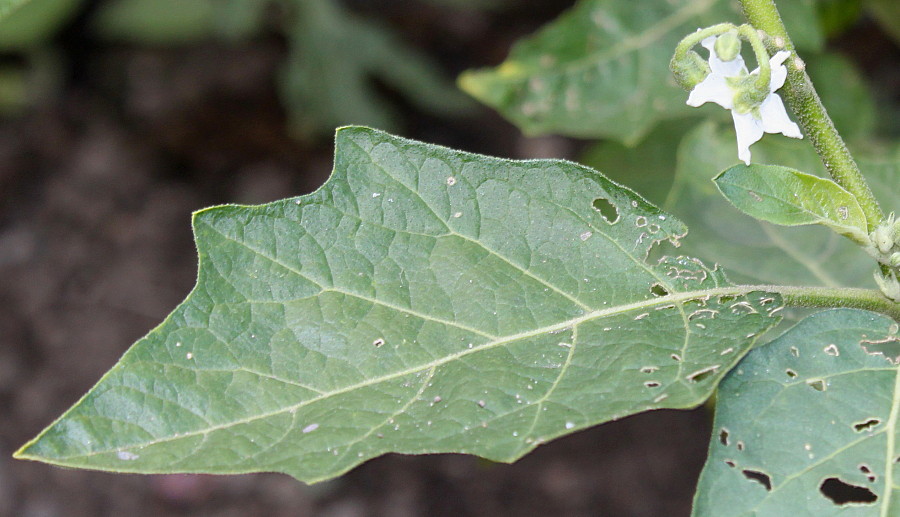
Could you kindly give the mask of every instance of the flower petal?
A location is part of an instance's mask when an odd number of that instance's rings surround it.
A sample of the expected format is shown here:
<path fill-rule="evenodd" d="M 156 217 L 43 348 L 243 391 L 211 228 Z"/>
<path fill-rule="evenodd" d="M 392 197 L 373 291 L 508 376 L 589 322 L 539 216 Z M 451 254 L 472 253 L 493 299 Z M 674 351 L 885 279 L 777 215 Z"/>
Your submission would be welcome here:
<path fill-rule="evenodd" d="M 713 102 L 727 109 L 733 108 L 733 101 L 734 93 L 728 84 L 726 78 L 711 72 L 705 79 L 696 85 L 689 95 L 687 102 L 688 105 L 696 107 L 708 102 Z"/>
<path fill-rule="evenodd" d="M 770 79 L 770 91 L 773 92 L 782 87 L 786 79 L 787 73 L 787 69 L 783 62 L 790 56 L 790 52 L 786 51 L 779 51 L 769 59 L 771 72 Z"/>
<path fill-rule="evenodd" d="M 761 121 L 756 119 L 751 113 L 740 114 L 732 110 L 732 115 L 735 127 L 739 157 L 745 164 L 749 165 L 751 160 L 750 145 L 760 140 L 764 132 Z"/>
<path fill-rule="evenodd" d="M 786 136 L 794 138 L 802 138 L 802 134 L 797 124 L 790 120 L 782 100 L 778 94 L 771 93 L 761 104 L 759 110 L 762 121 L 762 129 L 768 133 L 780 133 Z"/>
<path fill-rule="evenodd" d="M 710 66 L 711 73 L 726 77 L 734 77 L 746 72 L 746 67 L 742 56 L 739 54 L 732 60 L 728 61 L 724 61 L 719 58 L 715 50 L 715 42 L 718 36 L 710 36 L 701 41 L 701 45 L 708 49 L 710 54 L 708 61 Z"/>

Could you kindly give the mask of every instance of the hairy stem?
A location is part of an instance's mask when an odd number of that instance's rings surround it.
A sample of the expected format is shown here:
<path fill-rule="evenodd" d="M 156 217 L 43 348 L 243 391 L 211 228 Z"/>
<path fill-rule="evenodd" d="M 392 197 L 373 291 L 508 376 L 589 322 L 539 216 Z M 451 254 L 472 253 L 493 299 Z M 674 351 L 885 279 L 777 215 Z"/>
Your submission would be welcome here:
<path fill-rule="evenodd" d="M 900 322 L 900 304 L 887 298 L 879 291 L 874 289 L 848 288 L 806 287 L 773 285 L 744 285 L 738 286 L 743 292 L 762 291 L 780 294 L 786 306 L 820 308 L 834 308 L 838 307 L 863 309 L 884 314 Z"/>
<path fill-rule="evenodd" d="M 769 36 L 767 43 L 775 50 L 789 50 L 793 55 L 787 64 L 788 74 L 785 86 L 787 103 L 798 118 L 799 125 L 810 139 L 829 173 L 835 181 L 856 197 L 866 216 L 870 233 L 885 217 L 868 184 L 865 180 L 821 102 L 805 69 L 805 65 L 798 57 L 773 0 L 740 0 L 746 17 L 754 27 L 763 31 Z"/>

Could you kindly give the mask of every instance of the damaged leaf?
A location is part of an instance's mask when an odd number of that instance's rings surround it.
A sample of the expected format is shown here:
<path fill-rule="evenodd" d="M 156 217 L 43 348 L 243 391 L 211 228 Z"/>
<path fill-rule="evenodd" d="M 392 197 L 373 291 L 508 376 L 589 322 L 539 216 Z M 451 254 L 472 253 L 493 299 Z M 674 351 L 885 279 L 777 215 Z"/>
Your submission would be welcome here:
<path fill-rule="evenodd" d="M 279 471 L 310 483 L 334 477 L 381 453 L 471 453 L 497 461 L 513 461 L 548 440 L 594 425 L 650 409 L 694 407 L 707 399 L 721 378 L 776 320 L 781 299 L 768 293 L 739 294 L 720 271 L 689 257 L 669 257 L 651 264 L 645 258 L 653 244 L 685 235 L 683 224 L 595 171 L 564 161 L 512 161 L 465 153 L 399 138 L 369 128 L 349 127 L 337 132 L 334 175 L 313 194 L 259 206 L 220 206 L 196 212 L 193 221 L 200 261 L 198 285 L 162 324 L 135 344 L 81 401 L 17 453 L 19 457 L 72 467 L 148 473 L 191 472 L 226 473 Z M 606 219 L 594 203 L 601 199 L 614 208 L 615 220 Z"/>
<path fill-rule="evenodd" d="M 898 515 L 900 511 L 898 420 L 900 413 L 900 338 L 897 323 L 888 317 L 856 309 L 838 309 L 813 314 L 768 345 L 752 350 L 722 382 L 718 392 L 713 438 L 695 499 L 694 515 L 700 517 L 811 515 Z"/>

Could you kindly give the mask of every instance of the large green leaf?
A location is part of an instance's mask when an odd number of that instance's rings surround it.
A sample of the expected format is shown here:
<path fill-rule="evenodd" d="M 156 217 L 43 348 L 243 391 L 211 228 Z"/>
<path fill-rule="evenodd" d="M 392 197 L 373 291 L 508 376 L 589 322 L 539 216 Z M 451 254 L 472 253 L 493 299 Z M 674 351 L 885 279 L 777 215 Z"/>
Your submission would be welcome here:
<path fill-rule="evenodd" d="M 735 3 L 728 0 L 643 0 L 636 2 L 609 0 L 582 0 L 573 8 L 532 36 L 517 43 L 504 63 L 495 68 L 469 71 L 460 77 L 460 86 L 476 98 L 499 111 L 527 134 L 559 133 L 572 136 L 609 138 L 633 145 L 661 120 L 694 115 L 693 111 L 685 105 L 686 93 L 675 85 L 668 66 L 676 45 L 681 39 L 698 28 L 728 21 L 738 23 L 743 22 Z M 782 15 L 798 47 L 804 50 L 819 50 L 824 40 L 815 18 L 814 0 L 791 0 L 782 6 Z"/>
<path fill-rule="evenodd" d="M 872 278 L 873 261 L 857 245 L 825 228 L 809 227 L 796 228 L 776 226 L 742 214 L 718 194 L 711 178 L 737 162 L 733 128 L 705 122 L 686 136 L 679 150 L 676 178 L 665 207 L 689 225 L 693 238 L 684 243 L 687 252 L 721 264 L 727 268 L 731 276 L 751 283 L 773 283 L 799 285 L 848 286 L 874 286 Z M 821 176 L 826 174 L 817 155 L 807 141 L 768 135 L 752 147 L 753 162 L 778 164 Z"/>
<path fill-rule="evenodd" d="M 752 351 L 721 383 L 709 456 L 700 479 L 693 515 L 714 517 L 808 515 L 900 516 L 900 428 L 897 421 L 900 416 L 900 340 L 897 323 L 885 316 L 858 310 L 831 310 L 810 316 L 772 343 Z"/>
<path fill-rule="evenodd" d="M 729 2 L 718 0 L 645 0 L 636 3 L 604 0 L 582 0 L 572 9 L 534 35 L 516 44 L 506 61 L 497 68 L 466 72 L 460 79 L 461 87 L 484 103 L 498 110 L 528 134 L 557 133 L 581 137 L 605 137 L 629 143 L 635 143 L 660 120 L 694 114 L 685 104 L 686 93 L 675 85 L 667 66 L 675 47 L 682 38 L 697 28 L 727 21 L 738 22 L 740 18 Z"/>
<path fill-rule="evenodd" d="M 644 258 L 656 242 L 683 237 L 685 226 L 636 195 L 584 166 L 562 161 L 510 161 L 449 150 L 358 127 L 338 131 L 334 174 L 313 194 L 255 207 L 221 206 L 197 212 L 193 220 L 201 264 L 197 287 L 160 326 L 133 346 L 82 400 L 17 455 L 66 466 L 133 472 L 213 472 L 281 471 L 310 482 L 336 476 L 361 462 L 384 453 L 466 452 L 499 461 L 512 461 L 545 441 L 592 425 L 650 409 L 693 407 L 706 399 L 721 378 L 777 319 L 779 297 L 760 292 L 737 297 L 722 273 L 686 256 L 649 263 Z M 594 204 L 611 203 L 617 217 L 608 223 Z"/>

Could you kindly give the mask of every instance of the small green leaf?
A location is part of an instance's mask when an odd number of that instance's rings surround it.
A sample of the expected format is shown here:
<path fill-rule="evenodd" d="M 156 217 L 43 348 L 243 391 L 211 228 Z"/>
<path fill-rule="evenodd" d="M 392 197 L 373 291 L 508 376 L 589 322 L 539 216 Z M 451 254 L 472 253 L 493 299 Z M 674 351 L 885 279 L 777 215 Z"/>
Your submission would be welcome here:
<path fill-rule="evenodd" d="M 812 515 L 894 516 L 900 514 L 900 426 L 900 369 L 900 340 L 897 323 L 887 317 L 865 311 L 844 309 L 826 311 L 810 316 L 770 344 L 753 350 L 723 381 L 719 390 L 710 452 L 695 497 L 694 516 L 701 517 Z"/>
<path fill-rule="evenodd" d="M 685 36 L 699 27 L 740 19 L 730 2 L 719 0 L 643 0 L 639 2 L 614 2 L 603 0 L 582 0 L 575 7 L 528 38 L 517 43 L 504 63 L 493 69 L 468 71 L 460 77 L 460 86 L 482 102 L 498 110 L 527 134 L 559 133 L 572 136 L 612 138 L 630 144 L 636 143 L 658 122 L 664 119 L 694 115 L 697 111 L 685 105 L 686 93 L 675 85 L 668 67 L 675 46 Z"/>
<path fill-rule="evenodd" d="M 868 243 L 866 217 L 854 196 L 845 190 L 832 180 L 821 178 L 786 167 L 754 164 L 750 166 L 739 164 L 723 172 L 715 178 L 716 185 L 725 197 L 741 211 L 758 219 L 786 226 L 821 224 L 864 245 Z"/>
<path fill-rule="evenodd" d="M 133 472 L 285 472 L 310 483 L 336 476 L 366 460 L 387 453 L 463 452 L 499 461 L 513 461 L 546 441 L 609 420 L 652 409 L 693 407 L 706 400 L 721 378 L 778 318 L 781 299 L 768 293 L 739 294 L 721 272 L 687 256 L 648 262 L 646 256 L 655 243 L 682 238 L 686 227 L 630 191 L 583 166 L 563 161 L 512 161 L 470 154 L 399 138 L 372 129 L 353 127 L 338 131 L 334 173 L 328 182 L 314 194 L 253 207 L 225 206 L 199 211 L 193 219 L 200 264 L 198 284 L 188 298 L 158 327 L 134 345 L 80 402 L 17 453 L 19 457 L 74 467 Z M 595 206 L 601 201 L 615 214 L 605 217 Z"/>
<path fill-rule="evenodd" d="M 679 147 L 675 182 L 664 207 L 690 226 L 692 238 L 683 243 L 684 252 L 721 264 L 728 270 L 731 277 L 743 282 L 803 285 L 874 287 L 871 272 L 872 260 L 858 245 L 823 227 L 790 227 L 776 226 L 743 214 L 721 196 L 711 178 L 737 162 L 733 124 L 722 125 L 706 122 L 687 134 Z M 814 150 L 808 141 L 785 138 L 778 135 L 768 135 L 753 146 L 753 157 L 761 163 L 777 163 L 823 176 L 827 174 Z M 889 183 L 895 185 L 897 176 L 884 175 Z M 862 171 L 870 177 L 869 168 Z"/>

